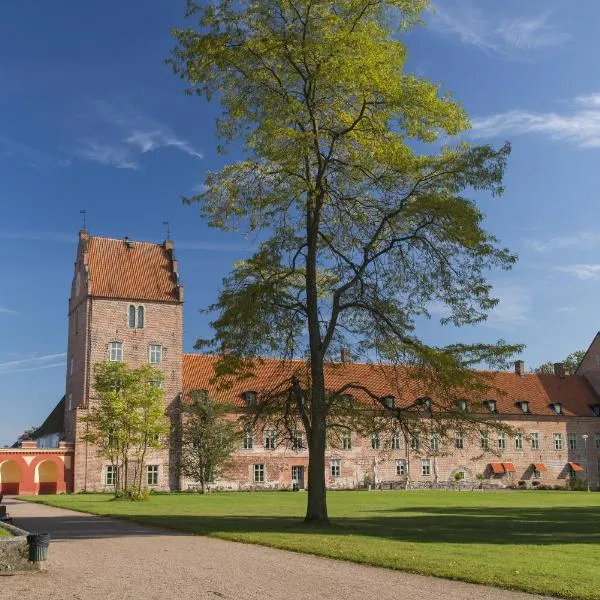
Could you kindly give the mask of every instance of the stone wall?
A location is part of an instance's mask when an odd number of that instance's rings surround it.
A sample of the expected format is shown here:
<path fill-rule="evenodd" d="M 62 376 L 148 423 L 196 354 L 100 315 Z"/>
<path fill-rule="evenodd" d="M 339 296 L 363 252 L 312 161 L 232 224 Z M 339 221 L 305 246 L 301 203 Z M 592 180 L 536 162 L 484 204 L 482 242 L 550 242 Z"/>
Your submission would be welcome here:
<path fill-rule="evenodd" d="M 38 571 L 42 569 L 42 563 L 29 562 L 29 548 L 27 542 L 27 532 L 18 528 L 8 524 L 0 523 L 0 528 L 6 529 L 12 533 L 13 537 L 0 537 L 0 575 L 5 575 L 25 571 Z"/>

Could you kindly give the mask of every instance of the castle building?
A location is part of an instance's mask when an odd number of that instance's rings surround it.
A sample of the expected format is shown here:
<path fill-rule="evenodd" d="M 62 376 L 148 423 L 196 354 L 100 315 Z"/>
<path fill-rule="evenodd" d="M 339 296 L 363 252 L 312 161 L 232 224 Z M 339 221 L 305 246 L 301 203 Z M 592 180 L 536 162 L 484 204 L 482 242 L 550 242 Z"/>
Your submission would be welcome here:
<path fill-rule="evenodd" d="M 91 236 L 82 230 L 79 239 L 68 311 L 68 346 L 65 396 L 33 437 L 18 448 L 0 449 L 0 492 L 11 493 L 110 490 L 115 482 L 114 468 L 84 437 L 86 425 L 83 419 L 94 401 L 93 365 L 106 361 L 124 361 L 131 367 L 149 363 L 163 371 L 165 412 L 173 426 L 180 423 L 180 407 L 191 390 L 204 389 L 218 401 L 234 406 L 233 412 L 243 414 L 262 392 L 282 382 L 291 374 L 274 358 L 257 363 L 253 375 L 222 391 L 213 384 L 215 356 L 183 353 L 182 328 L 184 295 L 172 241 L 161 244 Z M 490 373 L 493 388 L 480 409 L 466 400 L 459 410 L 485 410 L 491 417 L 512 427 L 510 433 L 498 431 L 465 435 L 458 430 L 446 440 L 369 436 L 348 432 L 326 450 L 327 485 L 332 488 L 353 488 L 368 484 L 383 487 L 456 484 L 508 486 L 563 485 L 575 478 L 586 478 L 594 489 L 599 486 L 600 459 L 600 337 L 598 333 L 575 374 L 566 374 L 558 363 L 553 374 L 526 373 L 522 361 L 516 361 L 514 371 Z M 307 483 L 308 450 L 300 432 L 292 444 L 280 444 L 275 430 L 247 430 L 226 476 L 212 484 L 219 489 L 303 488 Z M 404 407 L 429 394 L 408 385 L 400 391 L 389 384 L 402 368 L 349 362 L 347 358 L 326 368 L 326 384 L 332 388 L 351 381 L 359 381 L 389 406 Z M 179 475 L 177 446 L 173 436 L 163 449 L 151 451 L 146 460 L 144 481 L 151 490 L 189 490 L 198 484 Z"/>

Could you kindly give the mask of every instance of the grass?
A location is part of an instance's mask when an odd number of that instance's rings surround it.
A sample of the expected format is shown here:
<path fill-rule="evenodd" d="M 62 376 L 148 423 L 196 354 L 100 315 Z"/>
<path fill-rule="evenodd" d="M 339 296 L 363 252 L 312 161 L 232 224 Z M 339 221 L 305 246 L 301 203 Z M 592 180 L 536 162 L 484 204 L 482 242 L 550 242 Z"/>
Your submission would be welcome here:
<path fill-rule="evenodd" d="M 5 529 L 0 525 L 0 538 L 5 537 L 12 537 L 12 535 L 9 531 Z"/>
<path fill-rule="evenodd" d="M 305 527 L 301 522 L 306 500 L 304 493 L 276 492 L 154 495 L 146 502 L 112 501 L 109 495 L 89 494 L 33 497 L 27 499 L 60 507 L 236 541 L 258 544 L 417 573 L 569 598 L 600 599 L 600 570 L 597 565 L 600 554 L 600 493 L 521 491 L 515 492 L 406 492 L 386 491 L 382 492 L 329 492 L 328 501 L 332 525 L 328 528 Z"/>

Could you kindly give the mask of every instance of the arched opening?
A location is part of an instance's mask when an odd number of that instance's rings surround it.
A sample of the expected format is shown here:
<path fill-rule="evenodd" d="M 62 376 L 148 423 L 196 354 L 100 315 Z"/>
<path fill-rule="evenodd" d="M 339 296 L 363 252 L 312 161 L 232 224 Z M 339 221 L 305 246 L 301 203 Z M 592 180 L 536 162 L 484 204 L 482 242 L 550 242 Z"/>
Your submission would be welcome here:
<path fill-rule="evenodd" d="M 21 470 L 16 461 L 9 460 L 0 464 L 0 493 L 5 494 L 19 494 L 19 490 L 21 479 Z"/>
<path fill-rule="evenodd" d="M 39 464 L 36 469 L 37 473 L 37 477 L 36 478 L 39 484 L 38 493 L 41 494 L 57 494 L 58 470 L 56 463 L 49 461 L 44 461 Z"/>

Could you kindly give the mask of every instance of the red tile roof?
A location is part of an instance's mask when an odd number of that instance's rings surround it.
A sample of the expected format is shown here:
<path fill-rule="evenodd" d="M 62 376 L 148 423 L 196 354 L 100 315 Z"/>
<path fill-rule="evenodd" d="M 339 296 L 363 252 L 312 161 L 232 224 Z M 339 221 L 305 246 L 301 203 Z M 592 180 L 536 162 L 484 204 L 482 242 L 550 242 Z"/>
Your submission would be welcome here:
<path fill-rule="evenodd" d="M 160 244 L 134 241 L 129 248 L 125 240 L 96 237 L 90 237 L 87 246 L 89 261 L 89 273 L 92 296 L 101 297 L 174 302 L 178 301 L 178 287 L 175 281 L 170 253 Z"/>
<path fill-rule="evenodd" d="M 584 376 L 567 376 L 563 378 L 548 374 L 526 374 L 521 376 L 510 372 L 486 372 L 488 384 L 494 388 L 487 391 L 485 398 L 467 398 L 470 403 L 491 399 L 496 401 L 498 413 L 520 415 L 524 414 L 516 403 L 525 400 L 529 402 L 529 414 L 536 415 L 556 416 L 555 411 L 548 405 L 561 402 L 564 416 L 593 416 L 591 406 L 600 403 Z M 183 378 L 184 390 L 204 389 L 221 402 L 242 407 L 244 403 L 242 396 L 243 391 L 270 392 L 288 387 L 292 374 L 297 374 L 300 379 L 305 379 L 306 366 L 303 361 L 282 361 L 275 359 L 264 359 L 255 362 L 254 371 L 248 378 L 232 381 L 230 389 L 222 389 L 222 385 L 214 381 L 214 366 L 219 359 L 213 355 L 183 354 Z M 325 369 L 326 387 L 331 390 L 339 390 L 344 384 L 353 383 L 366 387 L 376 397 L 391 395 L 396 397 L 395 407 L 405 407 L 413 404 L 417 398 L 434 395 L 425 388 L 423 383 L 410 378 L 410 368 L 360 363 L 329 363 Z M 355 390 L 347 390 L 359 401 L 371 403 L 372 399 L 366 393 Z M 485 412 L 484 408 L 472 407 L 473 412 Z"/>

